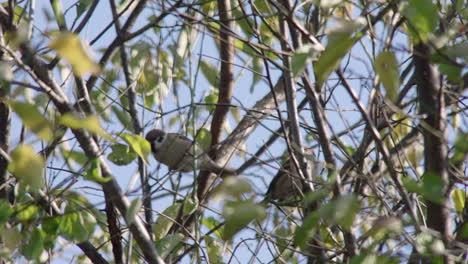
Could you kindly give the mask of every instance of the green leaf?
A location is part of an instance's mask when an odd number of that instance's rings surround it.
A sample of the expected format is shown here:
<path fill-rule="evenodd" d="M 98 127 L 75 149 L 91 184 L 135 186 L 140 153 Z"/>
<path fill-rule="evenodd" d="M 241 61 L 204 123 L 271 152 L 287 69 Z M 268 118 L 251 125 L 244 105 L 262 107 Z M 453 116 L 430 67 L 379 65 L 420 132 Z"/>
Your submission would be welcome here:
<path fill-rule="evenodd" d="M 121 144 L 115 144 L 111 146 L 112 152 L 107 156 L 108 160 L 109 160 L 115 164 L 121 166 L 127 165 L 129 164 L 137 158 L 137 155 L 129 146 Z"/>
<path fill-rule="evenodd" d="M 112 142 L 115 140 L 101 128 L 100 124 L 99 119 L 97 116 L 93 115 L 88 116 L 84 118 L 77 117 L 70 113 L 67 113 L 62 116 L 61 116 L 59 120 L 60 124 L 61 124 L 72 129 L 83 129 L 87 130 L 92 133 L 103 137 Z"/>
<path fill-rule="evenodd" d="M 3 238 L 4 237 L 9 239 L 4 239 L 3 241 L 2 250 L 9 249 L 11 252 L 17 249 L 21 245 L 22 237 L 21 239 L 21 234 L 16 227 L 11 227 L 13 228 L 6 228 L 2 230 L 0 230 L 0 234 Z"/>
<path fill-rule="evenodd" d="M 65 20 L 62 8 L 61 1 L 62 0 L 52 0 L 52 7 L 57 23 L 61 26 L 65 26 Z"/>
<path fill-rule="evenodd" d="M 100 183 L 105 183 L 110 181 L 111 179 L 112 178 L 107 178 L 102 176 L 101 173 L 100 163 L 99 159 L 92 159 L 94 160 L 90 160 L 88 169 L 87 170 L 83 175 L 84 179 L 95 182 Z"/>
<path fill-rule="evenodd" d="M 97 74 L 100 72 L 100 66 L 90 57 L 86 47 L 81 41 L 76 34 L 69 32 L 61 32 L 59 35 L 50 41 L 49 47 L 54 50 L 58 52 L 59 56 L 67 60 L 71 65 L 75 74 L 81 77 L 86 73 Z"/>
<path fill-rule="evenodd" d="M 81 212 L 77 211 L 77 208 L 71 206 L 67 206 L 65 214 L 59 218 L 60 222 L 58 230 L 60 235 L 73 242 L 79 243 L 88 239 L 92 235 L 94 227 L 95 223 L 91 223 L 93 229 L 90 229 L 90 225 L 85 223 L 85 218 L 88 222 L 90 217 L 85 217 Z"/>
<path fill-rule="evenodd" d="M 398 70 L 398 62 L 394 53 L 389 51 L 386 51 L 379 54 L 375 60 L 374 66 L 377 73 L 386 91 L 386 96 L 394 103 L 398 98 L 398 91 L 400 84 L 400 78 Z"/>
<path fill-rule="evenodd" d="M 139 212 L 141 210 L 142 204 L 142 200 L 139 198 L 132 200 L 130 204 L 130 205 L 125 214 L 125 217 L 127 225 L 131 225 L 134 221 L 136 216 Z"/>
<path fill-rule="evenodd" d="M 26 221 L 28 222 L 33 220 L 37 218 L 38 216 L 39 209 L 36 205 L 28 204 L 22 204 L 17 207 L 17 211 L 16 218 L 20 221 Z"/>
<path fill-rule="evenodd" d="M 80 17 L 90 6 L 92 2 L 92 0 L 79 0 L 79 1 L 76 7 L 77 9 L 77 17 Z"/>
<path fill-rule="evenodd" d="M 317 57 L 319 50 L 317 50 L 312 44 L 308 44 L 302 46 L 298 49 L 294 51 L 291 61 L 291 68 L 292 72 L 295 77 L 299 76 L 306 68 L 308 64 L 310 64 L 313 59 Z"/>
<path fill-rule="evenodd" d="M 210 148 L 212 139 L 211 134 L 209 130 L 205 128 L 202 128 L 197 131 L 196 139 L 195 137 L 195 139 L 205 152 L 208 152 Z"/>
<path fill-rule="evenodd" d="M 433 4 L 432 0 L 408 0 L 408 4 L 403 11 L 403 15 L 407 18 L 408 27 L 412 35 L 413 39 L 417 41 L 422 40 L 423 42 L 427 41 L 430 34 L 434 32 L 435 28 L 439 22 L 437 7 Z"/>
<path fill-rule="evenodd" d="M 376 263 L 383 264 L 395 264 L 400 263 L 399 259 L 395 257 L 391 257 L 383 255 L 381 256 L 376 255 L 373 253 L 364 253 L 357 256 L 355 256 L 351 259 L 350 264 L 372 264 Z"/>
<path fill-rule="evenodd" d="M 455 139 L 454 150 L 455 148 L 454 154 L 451 159 L 452 164 L 453 163 L 457 163 L 464 160 L 466 155 L 468 151 L 468 133 L 464 133 L 462 132 L 457 134 Z"/>
<path fill-rule="evenodd" d="M 323 219 L 325 219 L 326 223 L 334 223 L 342 226 L 342 229 L 349 230 L 353 223 L 356 214 L 360 208 L 360 204 L 358 199 L 353 195 L 343 195 L 325 205 L 320 208 L 319 213 Z"/>
<path fill-rule="evenodd" d="M 206 96 L 204 100 L 205 104 L 207 104 L 208 105 L 206 107 L 209 112 L 215 111 L 214 110 L 218 101 L 218 94 L 213 92 Z"/>
<path fill-rule="evenodd" d="M 62 154 L 65 159 L 70 159 L 81 165 L 85 165 L 85 164 L 87 161 L 88 160 L 86 154 L 82 152 L 78 151 L 72 151 L 62 150 Z"/>
<path fill-rule="evenodd" d="M 23 244 L 21 251 L 24 256 L 28 259 L 32 260 L 34 259 L 38 259 L 42 253 L 44 249 L 44 240 L 46 235 L 45 232 L 38 228 L 35 228 L 33 231 L 29 240 Z"/>
<path fill-rule="evenodd" d="M 12 151 L 11 156 L 11 161 L 9 165 L 8 170 L 19 180 L 28 186 L 33 192 L 37 191 L 43 187 L 45 183 L 43 172 L 44 167 L 45 163 L 42 157 L 36 154 L 34 150 L 31 145 L 24 144 L 20 144 L 16 149 Z"/>
<path fill-rule="evenodd" d="M 266 215 L 265 209 L 263 206 L 256 204 L 249 200 L 245 201 L 229 201 L 224 205 L 222 214 L 225 220 L 225 226 L 224 231 L 225 239 L 229 240 L 238 232 L 247 226 L 251 221 L 256 220 L 260 221 L 264 219 Z"/>
<path fill-rule="evenodd" d="M 177 234 L 172 234 L 164 237 L 156 242 L 156 247 L 162 258 L 166 258 L 171 252 L 175 251 L 183 246 L 184 236 L 179 233 L 175 233 Z"/>
<path fill-rule="evenodd" d="M 454 205 L 455 208 L 458 213 L 462 213 L 464 208 L 465 208 L 466 202 L 466 195 L 465 191 L 458 189 L 457 189 L 452 193 L 452 197 Z"/>
<path fill-rule="evenodd" d="M 313 235 L 316 232 L 316 228 L 319 226 L 319 222 L 320 218 L 318 212 L 311 212 L 313 213 L 309 214 L 303 222 L 302 226 L 299 227 L 296 231 L 294 237 L 295 244 L 304 250 L 306 249 L 306 245 L 308 241 Z"/>
<path fill-rule="evenodd" d="M 339 66 L 341 60 L 354 45 L 360 37 L 359 35 L 355 37 L 349 37 L 350 34 L 338 34 L 334 36 L 340 36 L 332 42 L 328 44 L 325 50 L 314 65 L 314 70 L 316 77 L 317 81 L 320 85 L 325 82 L 332 71 L 336 70 Z"/>
<path fill-rule="evenodd" d="M 42 113 L 39 112 L 35 105 L 20 102 L 16 102 L 10 101 L 9 104 L 22 120 L 24 125 L 40 137 L 41 139 L 49 141 L 53 139 L 53 133 L 52 126 Z"/>
<path fill-rule="evenodd" d="M 166 236 L 169 231 L 173 225 L 175 220 L 176 219 L 182 205 L 183 204 L 179 201 L 164 210 L 157 219 L 152 228 L 156 240 L 159 240 Z"/>
<path fill-rule="evenodd" d="M 241 199 L 244 194 L 251 193 L 253 192 L 252 183 L 249 181 L 240 177 L 227 177 L 214 189 L 211 197 L 213 201 L 217 202 L 225 199 L 229 197 L 236 199 Z"/>
<path fill-rule="evenodd" d="M 214 232 L 215 235 L 219 238 L 223 240 L 225 240 L 224 231 L 224 225 L 218 226 L 222 223 L 221 222 L 212 217 L 207 217 L 209 218 L 204 218 L 203 217 L 202 222 L 208 229 L 212 230 L 216 228 L 217 228 Z"/>
<path fill-rule="evenodd" d="M 0 199 L 0 230 L 3 229 L 3 225 L 7 222 L 14 211 L 13 209 L 7 200 L 3 199 Z"/>
<path fill-rule="evenodd" d="M 423 193 L 422 193 L 425 198 L 431 201 L 438 203 L 440 203 L 443 197 L 445 183 L 444 182 L 438 175 L 434 173 L 428 172 L 423 175 Z"/>
<path fill-rule="evenodd" d="M 59 230 L 60 222 L 60 218 L 63 216 L 56 216 L 52 217 L 49 217 L 45 218 L 42 222 L 42 227 L 45 232 L 50 235 L 57 235 Z"/>
<path fill-rule="evenodd" d="M 112 105 L 111 108 L 113 112 L 116 116 L 119 121 L 124 128 L 130 131 L 131 129 L 131 125 L 130 127 L 131 122 L 131 118 L 129 114 L 125 111 L 114 105 Z"/>
<path fill-rule="evenodd" d="M 203 74 L 212 87 L 217 88 L 219 83 L 218 77 L 219 75 L 218 70 L 214 65 L 210 63 L 205 60 L 201 60 L 200 63 L 200 68 Z"/>
<path fill-rule="evenodd" d="M 198 202 L 191 197 L 189 196 L 185 198 L 183 202 L 183 214 L 185 215 L 189 215 L 195 212 L 198 207 Z"/>
<path fill-rule="evenodd" d="M 145 139 L 138 135 L 125 133 L 119 133 L 118 135 L 126 142 L 128 143 L 132 150 L 146 162 L 148 161 L 147 158 L 149 154 L 151 151 L 151 147 L 149 142 Z"/>
<path fill-rule="evenodd" d="M 222 263 L 223 249 L 223 243 L 209 236 L 205 236 L 206 246 L 207 244 L 207 250 L 209 261 L 209 263 Z"/>

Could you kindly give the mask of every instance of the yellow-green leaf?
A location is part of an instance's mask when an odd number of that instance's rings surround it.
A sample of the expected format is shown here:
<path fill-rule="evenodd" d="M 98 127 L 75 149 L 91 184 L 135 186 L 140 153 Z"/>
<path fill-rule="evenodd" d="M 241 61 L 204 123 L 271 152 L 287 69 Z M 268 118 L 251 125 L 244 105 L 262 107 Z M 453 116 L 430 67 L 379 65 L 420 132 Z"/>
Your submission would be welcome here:
<path fill-rule="evenodd" d="M 108 177 L 103 177 L 101 173 L 101 170 L 99 165 L 100 163 L 98 159 L 93 159 L 95 160 L 91 160 L 90 163 L 89 167 L 83 176 L 86 180 L 93 181 L 99 183 L 105 183 L 110 181 L 112 179 Z"/>
<path fill-rule="evenodd" d="M 457 189 L 452 193 L 452 197 L 455 209 L 456 209 L 456 211 L 460 213 L 463 212 L 466 202 L 466 195 L 465 191 L 458 189 Z"/>
<path fill-rule="evenodd" d="M 202 129 L 198 130 L 196 137 L 196 140 L 200 145 L 205 152 L 208 152 L 211 145 L 212 138 L 209 130 L 205 128 L 200 128 Z"/>
<path fill-rule="evenodd" d="M 59 34 L 59 35 L 50 41 L 49 47 L 57 51 L 60 57 L 65 58 L 71 65 L 75 74 L 79 76 L 82 76 L 87 73 L 98 74 L 100 70 L 99 66 L 90 56 L 84 45 L 80 40 L 77 35 L 69 32 L 64 32 Z"/>
<path fill-rule="evenodd" d="M 44 115 L 39 112 L 35 105 L 20 102 L 16 102 L 10 101 L 9 104 L 22 120 L 24 125 L 39 136 L 41 139 L 49 141 L 52 139 L 53 135 L 52 125 L 49 122 L 44 116 Z"/>
<path fill-rule="evenodd" d="M 34 150 L 31 145 L 21 144 L 16 149 L 12 151 L 11 156 L 11 161 L 9 165 L 9 170 L 16 178 L 30 187 L 31 191 L 36 191 L 40 189 L 44 186 L 45 182 L 43 174 L 45 163 L 42 157 L 36 154 Z"/>
<path fill-rule="evenodd" d="M 316 75 L 317 81 L 320 85 L 326 80 L 331 72 L 337 69 L 341 60 L 346 54 L 353 46 L 359 38 L 359 34 L 355 37 L 349 37 L 350 34 L 337 34 L 334 36 L 334 41 L 328 44 L 325 50 L 319 58 L 317 62 L 314 66 L 314 71 Z M 340 36 L 339 38 L 336 36 Z"/>
<path fill-rule="evenodd" d="M 132 150 L 135 151 L 145 162 L 149 161 L 146 159 L 151 151 L 151 147 L 149 142 L 143 138 L 141 136 L 132 134 L 124 133 L 120 133 L 119 135 L 124 141 L 128 143 Z"/>
<path fill-rule="evenodd" d="M 293 76 L 297 77 L 298 76 L 302 73 L 315 57 L 317 57 L 318 53 L 320 50 L 310 44 L 306 45 L 304 45 L 299 48 L 295 50 L 291 60 L 291 70 L 293 74 Z"/>
<path fill-rule="evenodd" d="M 109 140 L 110 141 L 114 141 L 114 139 L 101 128 L 100 124 L 99 119 L 97 116 L 91 115 L 84 118 L 81 118 L 77 117 L 70 113 L 67 113 L 60 117 L 60 123 L 63 125 L 73 129 L 85 129 L 92 133 L 96 134 L 105 138 Z"/>
<path fill-rule="evenodd" d="M 225 239 L 229 240 L 238 232 L 247 226 L 253 219 L 260 221 L 264 219 L 266 215 L 265 208 L 266 207 L 256 204 L 249 200 L 243 201 L 228 201 L 223 208 L 223 216 L 225 220 L 225 227 L 224 231 Z"/>
<path fill-rule="evenodd" d="M 386 91 L 386 96 L 393 102 L 397 101 L 398 95 L 398 91 L 400 83 L 400 78 L 398 70 L 398 62 L 394 53 L 389 51 L 386 51 L 379 54 L 376 59 L 374 65 L 376 71 L 379 76 L 380 80 L 384 87 Z"/>

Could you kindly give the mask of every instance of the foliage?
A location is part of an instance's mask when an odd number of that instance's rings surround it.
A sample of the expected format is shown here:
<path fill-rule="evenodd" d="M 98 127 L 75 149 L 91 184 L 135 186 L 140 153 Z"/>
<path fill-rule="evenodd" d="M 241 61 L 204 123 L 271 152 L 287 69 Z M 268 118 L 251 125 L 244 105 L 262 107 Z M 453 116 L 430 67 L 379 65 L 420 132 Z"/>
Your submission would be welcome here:
<path fill-rule="evenodd" d="M 0 249 L 0 263 L 43 263 L 69 259 L 99 263 L 155 263 L 154 255 L 172 263 L 404 263 L 452 263 L 466 261 L 468 239 L 466 165 L 467 156 L 468 10 L 463 0 L 436 1 L 426 0 L 380 1 L 326 0 L 306 1 L 232 0 L 108 1 L 10 1 L 0 4 Z M 237 169 L 238 176 L 215 175 L 195 169 L 190 174 L 173 171 L 151 158 L 151 145 L 144 136 L 153 127 L 192 138 L 218 165 Z M 276 199 L 265 195 L 271 182 L 275 184 L 291 197 Z"/>

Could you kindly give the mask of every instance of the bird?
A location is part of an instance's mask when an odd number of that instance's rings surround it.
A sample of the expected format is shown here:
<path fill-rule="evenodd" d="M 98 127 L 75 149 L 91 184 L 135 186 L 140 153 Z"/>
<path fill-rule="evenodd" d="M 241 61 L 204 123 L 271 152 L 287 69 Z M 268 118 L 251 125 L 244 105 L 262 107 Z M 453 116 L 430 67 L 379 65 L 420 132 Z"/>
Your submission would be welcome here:
<path fill-rule="evenodd" d="M 236 175 L 236 171 L 233 169 L 223 167 L 219 165 L 209 157 L 207 153 L 205 153 L 199 144 L 183 135 L 175 133 L 167 133 L 159 129 L 153 129 L 146 134 L 145 139 L 150 143 L 153 156 L 159 162 L 167 166 L 171 170 L 182 172 L 189 172 L 195 170 L 193 169 L 208 171 L 223 176 L 232 176 Z"/>
<path fill-rule="evenodd" d="M 292 159 L 287 157 L 276 174 L 273 179 L 270 183 L 266 193 L 265 194 L 265 201 L 280 201 L 282 202 L 289 201 L 293 198 L 303 194 L 302 193 L 305 186 L 305 181 L 301 177 Z M 311 174 L 313 178 L 316 165 L 314 161 L 312 149 L 310 148 L 304 148 L 304 154 L 307 158 L 307 162 L 311 169 Z"/>

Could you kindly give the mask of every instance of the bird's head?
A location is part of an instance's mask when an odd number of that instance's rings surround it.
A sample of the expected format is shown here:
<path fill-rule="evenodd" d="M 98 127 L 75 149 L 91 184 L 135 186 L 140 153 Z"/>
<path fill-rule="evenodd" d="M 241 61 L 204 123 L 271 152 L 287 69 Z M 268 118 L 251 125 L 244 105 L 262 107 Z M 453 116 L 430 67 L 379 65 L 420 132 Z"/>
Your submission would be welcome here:
<path fill-rule="evenodd" d="M 152 152 L 156 153 L 160 148 L 166 139 L 167 134 L 163 131 L 158 129 L 153 129 L 146 134 L 146 140 L 150 143 Z"/>

